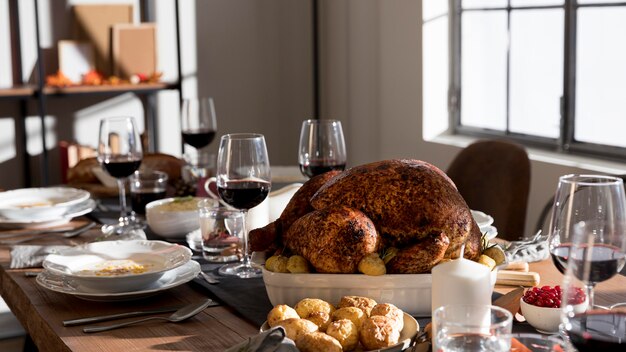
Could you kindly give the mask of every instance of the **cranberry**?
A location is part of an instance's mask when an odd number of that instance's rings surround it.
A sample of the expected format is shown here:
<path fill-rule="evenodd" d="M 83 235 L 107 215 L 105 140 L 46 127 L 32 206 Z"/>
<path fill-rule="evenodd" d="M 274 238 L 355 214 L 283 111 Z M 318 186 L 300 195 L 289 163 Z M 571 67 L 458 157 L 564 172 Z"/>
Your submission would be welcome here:
<path fill-rule="evenodd" d="M 546 285 L 541 287 L 534 287 L 526 291 L 523 297 L 524 302 L 535 306 L 551 308 L 559 308 L 561 305 L 562 296 L 563 292 L 560 286 L 551 287 Z M 569 299 L 569 304 L 579 304 L 584 302 L 586 298 L 584 291 L 580 288 L 574 288 L 573 293 Z"/>

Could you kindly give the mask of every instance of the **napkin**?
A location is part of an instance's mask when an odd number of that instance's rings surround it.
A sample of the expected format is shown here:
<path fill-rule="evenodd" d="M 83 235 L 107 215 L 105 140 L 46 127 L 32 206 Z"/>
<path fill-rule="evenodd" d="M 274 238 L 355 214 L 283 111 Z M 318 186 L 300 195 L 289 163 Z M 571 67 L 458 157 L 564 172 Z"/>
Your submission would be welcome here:
<path fill-rule="evenodd" d="M 549 251 L 547 239 L 547 236 L 542 236 L 538 234 L 530 240 L 522 241 L 513 241 L 505 247 L 505 253 L 508 261 L 511 262 L 519 261 L 528 262 L 533 262 L 545 260 L 549 257 Z"/>
<path fill-rule="evenodd" d="M 11 260 L 10 267 L 11 269 L 35 267 L 41 267 L 42 264 L 45 258 L 48 254 L 55 253 L 65 248 L 69 248 L 69 246 L 57 245 L 50 245 L 46 246 L 42 245 L 15 245 L 11 251 Z"/>
<path fill-rule="evenodd" d="M 297 352 L 298 350 L 292 340 L 286 337 L 284 328 L 278 326 L 251 337 L 244 341 L 226 350 L 225 352 Z"/>

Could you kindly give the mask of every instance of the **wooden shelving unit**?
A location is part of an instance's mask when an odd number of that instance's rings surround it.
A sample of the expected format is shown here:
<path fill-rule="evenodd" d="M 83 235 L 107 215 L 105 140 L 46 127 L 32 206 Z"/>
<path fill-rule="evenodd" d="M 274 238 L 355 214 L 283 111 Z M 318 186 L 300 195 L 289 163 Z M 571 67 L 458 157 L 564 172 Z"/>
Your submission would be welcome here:
<path fill-rule="evenodd" d="M 19 123 L 24 131 L 20 139 L 22 143 L 23 156 L 24 182 L 25 187 L 31 186 L 31 175 L 30 156 L 26 148 L 28 136 L 25 132 L 25 123 L 28 101 L 33 100 L 37 102 L 38 115 L 42 126 L 41 130 L 42 156 L 39 170 L 43 186 L 48 185 L 49 158 L 46 143 L 46 129 L 44 125 L 44 121 L 47 114 L 47 102 L 48 98 L 61 99 L 69 99 L 82 96 L 113 96 L 128 93 L 132 93 L 138 96 L 143 104 L 145 124 L 150 143 L 149 148 L 150 152 L 158 151 L 157 139 L 155 137 L 157 133 L 156 108 L 156 93 L 165 90 L 178 90 L 179 103 L 183 102 L 181 79 L 182 75 L 180 45 L 179 0 L 173 0 L 175 9 L 174 13 L 176 33 L 176 48 L 178 80 L 174 82 L 169 82 L 90 86 L 51 87 L 44 86 L 45 76 L 42 68 L 44 66 L 40 36 L 38 0 L 33 0 L 34 6 L 38 70 L 35 85 L 28 85 L 21 83 L 22 67 L 14 67 L 14 77 L 18 77 L 13 88 L 0 88 L 0 99 L 14 99 L 19 101 L 21 114 Z M 11 30 L 13 62 L 21 62 L 19 19 L 18 0 L 9 0 L 9 9 L 11 21 Z M 142 22 L 150 22 L 150 2 L 146 0 L 140 0 L 139 4 L 140 18 Z"/>

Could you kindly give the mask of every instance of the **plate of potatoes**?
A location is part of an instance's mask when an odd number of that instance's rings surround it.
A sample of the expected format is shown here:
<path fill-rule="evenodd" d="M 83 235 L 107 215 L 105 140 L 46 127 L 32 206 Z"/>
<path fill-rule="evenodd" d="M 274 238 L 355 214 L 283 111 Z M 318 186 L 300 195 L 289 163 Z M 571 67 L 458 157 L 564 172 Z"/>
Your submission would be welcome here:
<path fill-rule="evenodd" d="M 301 300 L 292 307 L 284 304 L 277 305 L 268 313 L 267 320 L 261 327 L 261 332 L 277 326 L 283 327 L 287 337 L 294 341 L 300 352 L 335 351 L 402 351 L 410 347 L 419 329 L 419 324 L 413 317 L 390 303 L 379 303 L 369 297 L 355 296 L 343 296 L 336 305 L 318 298 L 305 298 Z"/>

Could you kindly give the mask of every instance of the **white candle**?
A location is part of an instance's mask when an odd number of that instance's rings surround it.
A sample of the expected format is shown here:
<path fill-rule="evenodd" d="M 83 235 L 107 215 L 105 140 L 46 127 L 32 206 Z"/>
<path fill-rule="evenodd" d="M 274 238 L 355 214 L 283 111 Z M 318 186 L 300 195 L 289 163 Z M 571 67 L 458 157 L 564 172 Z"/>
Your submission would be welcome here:
<path fill-rule="evenodd" d="M 439 264 L 432 269 L 432 301 L 431 305 L 432 311 L 441 306 L 454 304 L 477 305 L 487 305 L 491 304 L 491 272 L 488 267 L 473 261 L 462 258 Z"/>

